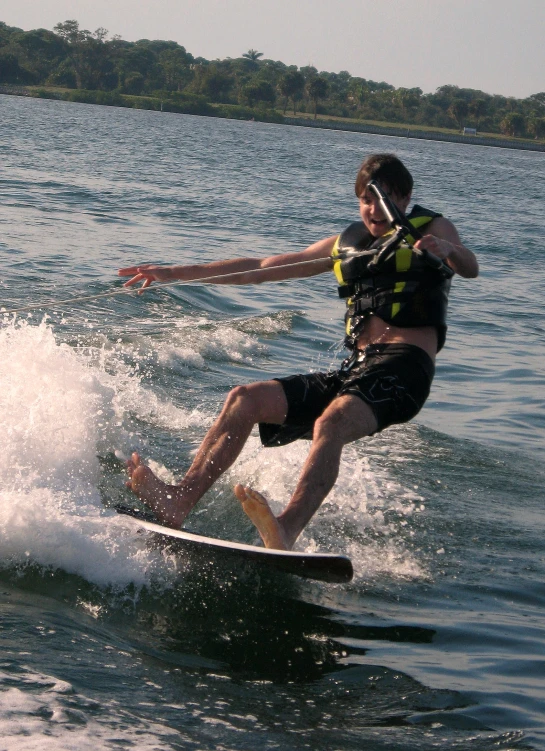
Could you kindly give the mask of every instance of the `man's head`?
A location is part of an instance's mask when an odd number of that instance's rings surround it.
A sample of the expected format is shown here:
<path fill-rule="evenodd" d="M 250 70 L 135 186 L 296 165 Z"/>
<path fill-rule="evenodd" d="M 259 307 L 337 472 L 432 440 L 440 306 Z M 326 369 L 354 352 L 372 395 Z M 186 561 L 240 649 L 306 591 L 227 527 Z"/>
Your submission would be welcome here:
<path fill-rule="evenodd" d="M 411 196 L 413 185 L 413 179 L 410 173 L 400 160 L 394 154 L 375 154 L 370 156 L 362 163 L 355 182 L 355 192 L 360 202 L 360 213 L 363 221 L 370 233 L 375 237 L 379 237 L 389 230 L 389 225 L 384 216 L 376 198 L 367 188 L 368 183 L 372 180 L 376 181 L 403 212 L 407 209 Z"/>
<path fill-rule="evenodd" d="M 393 193 L 401 197 L 410 197 L 413 187 L 413 179 L 410 173 L 398 157 L 393 154 L 373 154 L 366 158 L 362 164 L 358 173 L 355 184 L 356 197 L 360 198 L 371 180 L 376 180 L 389 193 Z"/>

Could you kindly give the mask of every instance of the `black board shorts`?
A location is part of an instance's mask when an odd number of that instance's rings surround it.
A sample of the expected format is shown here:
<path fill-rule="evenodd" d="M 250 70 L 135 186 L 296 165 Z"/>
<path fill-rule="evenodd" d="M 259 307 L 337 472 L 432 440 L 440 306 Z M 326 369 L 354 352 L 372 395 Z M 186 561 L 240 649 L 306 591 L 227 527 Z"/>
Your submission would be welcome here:
<path fill-rule="evenodd" d="M 315 421 L 336 397 L 349 394 L 359 397 L 371 407 L 378 424 L 377 432 L 384 430 L 388 426 L 409 421 L 420 411 L 429 394 L 436 367 L 426 352 L 417 346 L 405 344 L 372 344 L 361 351 L 356 362 L 347 368 L 325 373 L 300 374 L 276 379 L 282 386 L 288 402 L 288 410 L 285 422 L 281 425 L 260 422 L 259 429 L 262 444 L 267 447 L 284 445 L 299 439 L 311 439 Z"/>

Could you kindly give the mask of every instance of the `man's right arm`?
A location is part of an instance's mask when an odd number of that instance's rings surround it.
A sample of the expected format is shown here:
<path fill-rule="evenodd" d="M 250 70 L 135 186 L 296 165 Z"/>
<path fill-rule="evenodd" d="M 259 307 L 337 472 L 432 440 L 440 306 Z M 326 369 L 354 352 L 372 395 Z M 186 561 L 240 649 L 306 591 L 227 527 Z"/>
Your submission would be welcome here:
<path fill-rule="evenodd" d="M 429 224 L 429 233 L 415 243 L 415 248 L 424 249 L 443 260 L 455 272 L 465 278 L 474 278 L 478 276 L 479 270 L 479 265 L 474 253 L 463 244 L 454 225 L 444 217 L 438 217 Z"/>
<path fill-rule="evenodd" d="M 132 277 L 123 285 L 129 287 L 142 282 L 140 293 L 154 282 L 196 281 L 201 280 L 215 284 L 255 284 L 270 281 L 279 281 L 294 278 L 303 278 L 323 273 L 333 267 L 330 257 L 336 237 L 334 236 L 317 242 L 302 251 L 272 256 L 263 259 L 253 258 L 233 259 L 202 264 L 178 266 L 160 266 L 148 264 L 120 269 L 117 275 Z"/>

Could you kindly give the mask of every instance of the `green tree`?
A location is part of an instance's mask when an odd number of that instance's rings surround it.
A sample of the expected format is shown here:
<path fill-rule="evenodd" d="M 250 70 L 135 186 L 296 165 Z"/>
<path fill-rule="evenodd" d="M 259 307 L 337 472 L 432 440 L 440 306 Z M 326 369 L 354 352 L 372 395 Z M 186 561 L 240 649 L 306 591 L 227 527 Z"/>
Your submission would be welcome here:
<path fill-rule="evenodd" d="M 526 131 L 536 139 L 543 139 L 545 136 L 545 117 L 540 117 L 533 116 L 528 119 L 526 126 Z"/>
<path fill-rule="evenodd" d="M 97 89 L 104 88 L 112 88 L 115 84 L 116 78 L 113 61 L 110 52 L 110 45 L 105 42 L 108 32 L 105 28 L 100 27 L 93 33 L 79 28 L 79 23 L 75 20 L 68 20 L 55 26 L 54 30 L 65 42 L 68 47 L 68 57 L 73 69 L 77 88 Z"/>
<path fill-rule="evenodd" d="M 409 89 L 401 87 L 394 91 L 392 97 L 394 102 L 400 107 L 403 119 L 407 120 L 407 112 L 408 108 L 418 106 L 421 97 L 423 92 L 418 88 L 413 88 Z"/>
<path fill-rule="evenodd" d="M 515 112 L 508 112 L 500 123 L 500 129 L 503 134 L 513 137 L 521 136 L 524 134 L 525 124 L 525 119 L 522 114 Z"/>
<path fill-rule="evenodd" d="M 326 98 L 329 90 L 329 83 L 325 78 L 318 76 L 312 79 L 311 79 L 308 85 L 308 93 L 314 105 L 314 119 L 317 119 L 317 111 L 318 101 Z"/>
<path fill-rule="evenodd" d="M 112 54 L 115 58 L 115 67 L 118 78 L 118 87 L 125 90 L 127 78 L 133 78 L 133 74 L 140 73 L 144 78 L 143 91 L 151 91 L 165 88 L 165 71 L 160 63 L 161 55 L 165 52 L 178 49 L 180 47 L 177 42 L 160 40 L 151 41 L 144 39 L 132 44 L 118 40 L 110 42 L 112 49 Z M 188 81 L 192 80 L 193 74 L 189 64 Z"/>
<path fill-rule="evenodd" d="M 304 66 L 299 69 L 299 71 L 303 76 L 307 85 L 312 80 L 318 76 L 318 70 L 314 66 L 308 65 L 310 66 Z"/>
<path fill-rule="evenodd" d="M 11 34 L 15 31 L 23 33 L 23 29 L 14 29 L 10 27 L 4 22 L 0 22 L 0 48 L 9 44 Z"/>
<path fill-rule="evenodd" d="M 545 108 L 545 92 L 540 92 L 530 96 L 529 99 L 531 100 L 541 109 Z"/>
<path fill-rule="evenodd" d="M 45 82 L 52 68 L 56 67 L 66 55 L 66 46 L 59 36 L 50 31 L 42 29 L 25 32 L 16 32 L 11 35 L 10 43 L 18 58 L 19 64 L 27 70 L 37 82 Z"/>
<path fill-rule="evenodd" d="M 193 60 L 192 55 L 188 54 L 184 47 L 180 46 L 174 49 L 168 49 L 161 52 L 159 56 L 159 64 L 163 71 L 167 90 L 176 89 L 179 93 L 187 82 L 190 76 L 190 65 Z"/>
<path fill-rule="evenodd" d="M 364 103 L 369 95 L 370 91 L 366 79 L 355 77 L 351 79 L 351 81 L 347 93 L 347 97 L 349 101 L 354 102 L 355 105 L 361 107 Z"/>
<path fill-rule="evenodd" d="M 9 52 L 9 47 L 7 46 L 0 49 L 0 83 L 17 84 L 19 85 L 29 83 L 29 73 L 19 65 L 19 61 L 16 55 Z"/>
<path fill-rule="evenodd" d="M 68 46 L 69 52 L 69 58 L 73 68 L 76 82 L 76 87 L 79 89 L 83 88 L 83 78 L 86 65 L 86 56 L 87 48 L 91 35 L 89 31 L 80 29 L 78 21 L 74 20 L 67 20 L 64 22 L 60 22 L 54 27 L 54 31 L 65 41 Z"/>
<path fill-rule="evenodd" d="M 336 107 L 341 107 L 348 104 L 348 98 L 352 82 L 352 78 L 349 72 L 345 71 L 342 71 L 338 73 L 320 74 L 323 76 L 329 81 L 330 96 Z"/>
<path fill-rule="evenodd" d="M 145 79 L 143 75 L 137 71 L 133 71 L 124 76 L 123 92 L 130 95 L 140 95 L 144 92 L 145 84 Z"/>
<path fill-rule="evenodd" d="M 225 72 L 216 64 L 205 66 L 200 77 L 199 84 L 200 91 L 197 93 L 202 93 L 213 101 L 218 102 L 223 102 L 227 100 L 230 92 L 234 84 L 234 79 Z"/>
<path fill-rule="evenodd" d="M 448 108 L 448 113 L 455 121 L 459 127 L 459 128 L 463 128 L 463 123 L 469 112 L 469 106 L 466 100 L 461 98 L 455 98 L 452 102 Z"/>
<path fill-rule="evenodd" d="M 242 89 L 242 97 L 247 104 L 252 107 L 258 102 L 262 102 L 273 106 L 276 99 L 276 96 L 274 88 L 270 82 L 262 80 L 256 80 L 245 85 Z"/>
<path fill-rule="evenodd" d="M 480 128 L 481 121 L 483 117 L 485 117 L 488 111 L 488 102 L 483 98 L 476 98 L 470 102 L 469 107 L 469 113 L 475 120 L 476 129 Z"/>
<path fill-rule="evenodd" d="M 284 114 L 286 113 L 288 100 L 291 99 L 293 103 L 294 117 L 296 113 L 296 101 L 302 97 L 305 85 L 305 81 L 304 77 L 299 71 L 292 69 L 293 70 L 288 70 L 280 80 L 279 85 L 279 90 L 284 99 Z"/>

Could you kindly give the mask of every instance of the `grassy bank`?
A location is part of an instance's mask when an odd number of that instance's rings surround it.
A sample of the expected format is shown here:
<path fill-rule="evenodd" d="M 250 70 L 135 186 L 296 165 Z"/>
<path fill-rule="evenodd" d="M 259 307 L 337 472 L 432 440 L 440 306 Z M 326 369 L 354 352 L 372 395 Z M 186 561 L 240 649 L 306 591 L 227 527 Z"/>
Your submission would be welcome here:
<path fill-rule="evenodd" d="M 284 119 L 282 114 L 272 109 L 229 104 L 210 104 L 203 96 L 170 92 L 154 92 L 154 96 L 138 96 L 104 91 L 71 89 L 59 87 L 29 86 L 16 86 L 0 85 L 0 93 L 73 102 L 147 110 L 244 120 L 257 120 L 265 122 L 282 123 Z"/>

